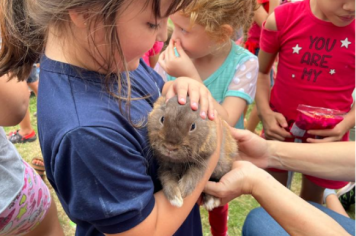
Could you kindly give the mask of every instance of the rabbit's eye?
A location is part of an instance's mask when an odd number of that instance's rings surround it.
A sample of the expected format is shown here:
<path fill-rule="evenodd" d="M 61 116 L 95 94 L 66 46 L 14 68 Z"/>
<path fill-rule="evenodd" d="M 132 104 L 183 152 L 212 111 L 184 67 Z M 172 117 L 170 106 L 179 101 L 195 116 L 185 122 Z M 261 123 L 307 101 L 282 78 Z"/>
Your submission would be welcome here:
<path fill-rule="evenodd" d="M 160 119 L 160 123 L 163 124 L 164 122 L 164 117 L 163 115 Z"/>
<path fill-rule="evenodd" d="M 196 128 L 196 124 L 194 123 L 192 123 L 190 130 L 190 131 L 194 131 Z"/>

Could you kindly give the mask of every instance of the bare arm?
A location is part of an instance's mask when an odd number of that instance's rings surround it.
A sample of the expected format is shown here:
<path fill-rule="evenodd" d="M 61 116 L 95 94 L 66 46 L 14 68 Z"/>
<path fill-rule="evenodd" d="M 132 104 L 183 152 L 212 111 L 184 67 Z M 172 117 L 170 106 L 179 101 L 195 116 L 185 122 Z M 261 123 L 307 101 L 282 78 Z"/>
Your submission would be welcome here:
<path fill-rule="evenodd" d="M 317 235 L 349 235 L 336 221 L 318 209 L 306 202 L 298 196 L 296 195 L 280 183 L 267 173 L 259 169 L 254 177 L 257 177 L 253 186 L 252 195 L 271 216 L 292 236 Z"/>
<path fill-rule="evenodd" d="M 269 3 L 269 15 L 273 13 L 276 7 L 279 6 L 280 2 L 280 0 L 270 0 Z"/>
<path fill-rule="evenodd" d="M 270 83 L 269 74 L 275 60 L 277 53 L 272 54 L 270 53 L 265 52 L 262 50 L 260 50 L 258 58 L 259 60 L 259 72 L 257 84 L 256 100 L 256 104 L 258 108 L 260 114 L 263 114 L 267 112 L 271 112 L 270 105 L 269 107 L 270 93 Z M 275 21 L 274 14 L 272 14 L 268 19 L 265 26 L 268 29 L 276 31 L 277 29 L 276 23 Z"/>
<path fill-rule="evenodd" d="M 259 116 L 263 124 L 266 139 L 270 139 L 284 141 L 288 137 L 292 137 L 290 133 L 285 130 L 288 124 L 284 116 L 280 113 L 275 112 L 271 109 L 269 104 L 270 98 L 270 81 L 269 74 L 276 57 L 277 53 L 267 53 L 261 49 L 259 52 L 259 65 L 260 65 L 258 78 L 257 85 L 256 100 L 256 104 Z M 268 18 L 265 25 L 266 29 L 276 32 L 277 28 L 274 13 L 272 13 Z"/>
<path fill-rule="evenodd" d="M 239 142 L 239 160 L 249 161 L 261 168 L 266 168 L 270 167 L 295 171 L 326 179 L 349 181 L 355 181 L 355 142 L 343 142 L 321 143 L 312 144 L 306 143 L 289 143 L 273 141 L 268 141 L 246 130 L 231 129 L 233 137 Z"/>
<path fill-rule="evenodd" d="M 265 9 L 264 9 L 262 5 L 259 5 L 257 9 L 254 12 L 254 21 L 257 25 L 261 27 L 263 22 L 265 21 L 268 16 L 268 14 Z"/>
<path fill-rule="evenodd" d="M 7 75 L 0 77 L 0 126 L 11 126 L 16 125 L 21 122 L 21 121 L 25 115 L 28 108 L 29 96 L 29 91 L 26 82 L 17 82 L 17 79 L 12 79 L 11 81 L 7 81 L 9 77 Z"/>
<path fill-rule="evenodd" d="M 254 15 L 254 22 L 261 27 L 263 22 L 267 19 L 268 15 L 270 15 L 279 4 L 279 0 L 270 0 L 269 3 L 269 10 L 267 13 L 266 10 L 261 5 L 255 10 Z"/>
<path fill-rule="evenodd" d="M 162 190 L 154 195 L 155 199 L 155 205 L 150 215 L 141 223 L 135 227 L 123 233 L 112 235 L 113 236 L 140 236 L 145 235 L 156 236 L 173 235 L 175 231 L 179 228 L 188 215 L 191 210 L 196 203 L 204 187 L 215 167 L 220 155 L 221 135 L 221 124 L 219 119 L 216 119 L 218 130 L 217 129 L 218 143 L 217 148 L 215 152 L 209 162 L 209 165 L 205 174 L 203 178 L 197 186 L 193 193 L 184 199 L 184 203 L 182 207 L 178 208 L 171 205 L 164 195 Z"/>
<path fill-rule="evenodd" d="M 291 235 L 295 236 L 316 235 L 348 235 L 346 231 L 335 221 L 327 215 L 303 200 L 281 184 L 265 171 L 260 169 L 248 162 L 240 161 L 235 162 L 232 170 L 224 176 L 218 183 L 214 182 L 208 182 L 204 191 L 215 196 L 222 198 L 224 203 L 243 194 L 251 194 L 270 215 Z"/>
<path fill-rule="evenodd" d="M 272 167 L 287 170 L 291 170 L 318 177 L 328 179 L 344 181 L 355 181 L 355 142 L 338 142 L 328 143 L 310 144 L 288 143 L 284 143 L 272 141 L 268 141 L 270 151 L 269 166 Z"/>

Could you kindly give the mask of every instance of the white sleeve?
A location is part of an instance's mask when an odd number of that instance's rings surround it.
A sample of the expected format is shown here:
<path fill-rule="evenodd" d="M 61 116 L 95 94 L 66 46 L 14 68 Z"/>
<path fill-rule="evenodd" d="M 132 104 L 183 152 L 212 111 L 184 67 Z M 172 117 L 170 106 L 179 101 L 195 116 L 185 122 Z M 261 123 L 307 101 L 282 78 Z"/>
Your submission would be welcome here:
<path fill-rule="evenodd" d="M 155 68 L 154 66 L 154 69 L 162 78 L 164 82 L 167 82 L 167 74 L 163 69 L 157 61 Z"/>
<path fill-rule="evenodd" d="M 230 96 L 235 96 L 240 97 L 246 100 L 248 104 L 252 103 L 255 97 L 256 91 L 256 86 L 258 75 L 259 66 L 257 58 L 254 56 L 249 59 L 243 63 L 237 65 L 234 77 L 229 85 L 227 94 Z"/>

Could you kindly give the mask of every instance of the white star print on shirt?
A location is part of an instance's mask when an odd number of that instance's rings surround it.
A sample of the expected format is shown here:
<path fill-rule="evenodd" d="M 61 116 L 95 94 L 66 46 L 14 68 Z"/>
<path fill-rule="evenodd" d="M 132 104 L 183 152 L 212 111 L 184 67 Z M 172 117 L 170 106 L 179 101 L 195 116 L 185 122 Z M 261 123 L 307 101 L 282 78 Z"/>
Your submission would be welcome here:
<path fill-rule="evenodd" d="M 332 75 L 336 73 L 335 70 L 336 69 L 330 69 L 330 72 L 328 72 Z"/>
<path fill-rule="evenodd" d="M 348 48 L 348 45 L 352 43 L 348 41 L 348 38 L 347 38 L 343 40 L 340 40 L 342 44 L 341 47 L 345 47 Z"/>
<path fill-rule="evenodd" d="M 296 46 L 292 48 L 293 50 L 293 55 L 295 53 L 299 54 L 299 51 L 303 48 L 298 46 L 300 45 L 298 43 Z"/>

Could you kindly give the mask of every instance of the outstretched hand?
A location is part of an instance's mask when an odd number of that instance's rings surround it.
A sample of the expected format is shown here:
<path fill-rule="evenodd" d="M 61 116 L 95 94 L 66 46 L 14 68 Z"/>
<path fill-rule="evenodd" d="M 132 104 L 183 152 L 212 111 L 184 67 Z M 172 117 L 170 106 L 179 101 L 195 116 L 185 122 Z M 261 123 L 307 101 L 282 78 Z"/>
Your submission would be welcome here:
<path fill-rule="evenodd" d="M 268 142 L 264 139 L 253 133 L 247 130 L 243 130 L 232 128 L 230 128 L 231 133 L 234 138 L 238 143 L 238 155 L 235 160 L 239 160 L 248 161 L 252 163 L 261 168 L 268 168 L 269 149 Z"/>
<path fill-rule="evenodd" d="M 252 164 L 248 162 L 242 161 L 235 161 L 233 165 L 232 170 L 226 174 L 221 178 L 219 182 L 208 181 L 204 189 L 204 192 L 211 195 L 218 197 L 221 201 L 221 205 L 224 205 L 233 199 L 241 195 L 246 194 L 251 194 L 253 190 L 254 182 L 255 179 L 258 179 L 257 175 L 259 171 L 263 171 Z"/>

